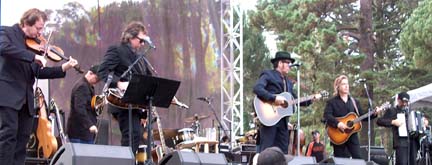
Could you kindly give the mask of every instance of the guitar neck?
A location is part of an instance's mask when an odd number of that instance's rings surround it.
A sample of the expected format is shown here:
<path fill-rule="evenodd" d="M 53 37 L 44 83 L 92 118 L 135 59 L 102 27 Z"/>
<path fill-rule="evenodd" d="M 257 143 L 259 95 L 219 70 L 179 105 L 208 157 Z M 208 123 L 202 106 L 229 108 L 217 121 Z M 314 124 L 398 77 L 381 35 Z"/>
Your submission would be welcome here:
<path fill-rule="evenodd" d="M 377 112 L 376 108 L 375 110 L 371 111 L 370 112 L 359 117 L 354 120 L 353 122 L 356 123 L 368 117 L 369 116 L 370 116 L 376 112 Z M 387 102 L 385 103 L 380 106 L 379 107 L 379 108 L 385 110 L 387 109 L 392 105 Z"/>
<path fill-rule="evenodd" d="M 302 97 L 297 99 L 289 100 L 288 103 L 290 105 L 296 104 L 298 101 L 301 102 L 312 100 L 314 97 L 314 95 L 309 95 L 311 96 Z"/>
<path fill-rule="evenodd" d="M 376 112 L 374 111 L 372 111 L 359 117 L 353 120 L 354 123 L 356 123 L 361 121 L 369 116 L 370 116 L 374 113 Z"/>
<path fill-rule="evenodd" d="M 158 114 L 155 108 L 153 108 L 153 112 L 154 112 L 156 118 L 157 118 L 156 122 L 157 120 L 157 125 L 159 132 L 160 140 L 162 148 L 162 151 L 165 152 L 164 149 L 165 151 L 165 141 L 162 128 L 159 115 Z"/>

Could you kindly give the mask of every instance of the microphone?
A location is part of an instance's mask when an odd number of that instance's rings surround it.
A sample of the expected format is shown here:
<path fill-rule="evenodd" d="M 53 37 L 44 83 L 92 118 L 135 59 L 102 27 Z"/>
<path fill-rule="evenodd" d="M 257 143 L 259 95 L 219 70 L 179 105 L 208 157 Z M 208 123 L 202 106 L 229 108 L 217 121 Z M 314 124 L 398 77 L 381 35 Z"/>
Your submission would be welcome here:
<path fill-rule="evenodd" d="M 301 63 L 292 63 L 294 64 L 289 64 L 289 67 L 298 67 L 302 65 Z"/>
<path fill-rule="evenodd" d="M 149 36 L 147 36 L 143 38 L 144 40 L 151 48 L 156 49 L 155 45 L 154 45 Z"/>
<path fill-rule="evenodd" d="M 196 99 L 209 103 L 211 99 L 208 97 L 199 97 Z"/>
<path fill-rule="evenodd" d="M 102 91 L 105 93 L 106 92 L 107 92 L 109 85 L 112 81 L 113 77 L 113 72 L 109 73 L 107 80 L 104 86 Z"/>
<path fill-rule="evenodd" d="M 364 78 L 360 78 L 356 80 L 356 82 L 361 83 L 363 83 L 367 81 L 368 80 Z"/>

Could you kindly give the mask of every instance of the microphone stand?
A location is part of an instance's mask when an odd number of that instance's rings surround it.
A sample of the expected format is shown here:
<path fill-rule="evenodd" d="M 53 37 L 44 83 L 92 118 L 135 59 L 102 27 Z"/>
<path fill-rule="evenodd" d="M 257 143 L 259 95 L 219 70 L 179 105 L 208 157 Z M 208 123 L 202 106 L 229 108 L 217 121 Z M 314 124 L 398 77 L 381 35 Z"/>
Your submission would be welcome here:
<path fill-rule="evenodd" d="M 371 142 L 370 137 L 371 139 L 371 124 L 370 120 L 371 120 L 370 116 L 372 105 L 372 101 L 368 91 L 367 85 L 364 81 L 363 83 L 366 94 L 368 98 L 368 162 L 370 162 L 370 154 Z"/>
<path fill-rule="evenodd" d="M 152 102 L 153 97 L 149 97 L 149 102 L 150 106 L 148 112 L 147 119 L 148 117 L 147 132 L 147 152 L 147 159 L 145 164 L 153 164 L 151 157 L 152 133 L 151 131 L 152 127 L 152 114 L 151 110 Z M 149 47 L 143 51 L 145 52 L 139 55 L 135 61 L 130 65 L 129 65 L 127 70 L 123 72 L 123 73 L 120 77 L 120 79 L 123 78 L 128 74 L 129 74 L 129 79 L 130 81 L 132 77 L 132 73 L 131 70 L 140 60 L 144 58 L 145 54 L 153 47 Z M 130 103 L 128 106 L 128 111 L 129 123 L 128 121 L 129 127 L 129 145 L 132 149 L 132 139 L 133 141 L 132 132 L 132 106 Z"/>
<path fill-rule="evenodd" d="M 210 109 L 213 113 L 213 114 L 215 117 L 219 125 L 219 128 L 222 129 L 222 130 L 226 136 L 228 136 L 227 131 L 222 124 L 217 114 L 216 113 L 214 108 L 211 102 L 211 99 L 207 99 L 209 100 L 202 100 L 204 101 L 209 105 Z M 231 143 L 230 146 L 229 151 L 231 151 L 232 147 L 231 148 Z M 220 144 L 220 139 L 218 139 L 218 140 Z"/>
<path fill-rule="evenodd" d="M 407 146 L 408 152 L 407 150 L 408 156 L 408 165 L 410 165 L 411 157 L 411 150 L 410 146 L 411 144 L 410 140 L 411 141 L 409 127 L 409 119 L 410 109 L 407 104 L 404 108 L 405 116 L 406 130 L 408 131 L 407 136 L 408 148 Z"/>
<path fill-rule="evenodd" d="M 297 99 L 297 108 L 296 106 L 297 112 L 297 156 L 300 156 L 300 127 L 301 129 L 300 120 L 300 99 Z M 297 86 L 298 84 L 297 91 L 297 98 L 300 97 L 300 69 L 299 65 L 295 65 L 292 67 L 296 67 L 297 71 Z"/>

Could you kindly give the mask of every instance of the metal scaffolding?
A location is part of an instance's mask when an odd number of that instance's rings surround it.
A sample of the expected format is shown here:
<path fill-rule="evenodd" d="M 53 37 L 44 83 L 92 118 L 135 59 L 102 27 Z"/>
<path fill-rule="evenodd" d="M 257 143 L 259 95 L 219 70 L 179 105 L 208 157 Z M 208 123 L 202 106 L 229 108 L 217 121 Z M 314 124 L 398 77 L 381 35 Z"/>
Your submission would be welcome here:
<path fill-rule="evenodd" d="M 221 0 L 221 43 L 222 47 L 220 63 L 221 65 L 221 121 L 222 126 L 229 130 L 232 144 L 235 142 L 235 135 L 243 134 L 244 129 L 243 126 L 243 13 L 239 0 Z"/>

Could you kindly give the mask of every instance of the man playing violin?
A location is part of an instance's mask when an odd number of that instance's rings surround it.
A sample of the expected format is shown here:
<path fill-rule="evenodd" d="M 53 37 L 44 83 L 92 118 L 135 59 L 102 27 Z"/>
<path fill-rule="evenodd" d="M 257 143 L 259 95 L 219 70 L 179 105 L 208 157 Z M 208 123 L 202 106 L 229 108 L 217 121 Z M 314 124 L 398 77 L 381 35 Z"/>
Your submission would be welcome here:
<path fill-rule="evenodd" d="M 71 58 L 69 61 L 57 67 L 45 67 L 46 61 L 43 55 L 38 55 L 27 49 L 25 38 L 35 38 L 41 35 L 47 16 L 45 13 L 37 9 L 30 9 L 24 13 L 20 20 L 20 23 L 12 26 L 2 26 L 0 29 L 0 90 L 0 122 L 0 164 L 24 164 L 26 153 L 26 145 L 32 131 L 34 118 L 36 111 L 34 108 L 34 98 L 33 85 L 36 78 L 44 79 L 57 78 L 61 78 L 65 76 L 67 70 L 77 65 L 77 61 Z M 42 45 L 41 50 L 44 49 Z"/>

